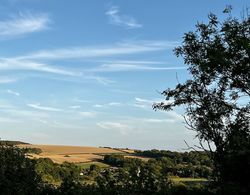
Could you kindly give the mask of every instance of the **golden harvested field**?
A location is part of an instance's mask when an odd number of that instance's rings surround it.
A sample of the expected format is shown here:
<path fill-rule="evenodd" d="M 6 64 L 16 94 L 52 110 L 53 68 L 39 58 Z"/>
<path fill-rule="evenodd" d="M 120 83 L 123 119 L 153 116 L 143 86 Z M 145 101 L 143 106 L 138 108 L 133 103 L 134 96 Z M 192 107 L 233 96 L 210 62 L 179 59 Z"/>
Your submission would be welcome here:
<path fill-rule="evenodd" d="M 136 152 L 134 150 L 130 149 L 125 149 L 120 151 L 130 154 L 134 154 Z"/>
<path fill-rule="evenodd" d="M 57 163 L 70 162 L 75 163 L 86 162 L 90 162 L 98 160 L 100 160 L 103 158 L 102 154 L 119 153 L 123 153 L 116 150 L 114 150 L 110 148 L 87 147 L 88 146 L 69 146 L 49 145 L 18 145 L 18 147 L 24 148 L 28 147 L 29 148 L 40 148 L 43 152 L 39 154 L 31 154 L 32 159 L 33 158 L 49 158 L 53 161 Z"/>

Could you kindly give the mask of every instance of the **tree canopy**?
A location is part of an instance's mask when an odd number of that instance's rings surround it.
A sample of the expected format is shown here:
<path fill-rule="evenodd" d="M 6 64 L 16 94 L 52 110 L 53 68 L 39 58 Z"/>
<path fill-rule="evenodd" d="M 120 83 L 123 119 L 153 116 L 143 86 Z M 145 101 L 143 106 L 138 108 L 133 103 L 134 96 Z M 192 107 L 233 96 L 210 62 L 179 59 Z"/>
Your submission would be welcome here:
<path fill-rule="evenodd" d="M 1 190 L 0 194 L 26 194 L 37 193 L 41 187 L 40 184 L 41 180 L 39 176 L 35 173 L 35 161 L 26 158 L 24 150 L 1 142 L 0 147 L 0 188 Z"/>
<path fill-rule="evenodd" d="M 204 142 L 207 142 L 209 147 L 212 142 L 216 148 L 214 152 L 210 147 L 215 166 L 215 180 L 223 186 L 227 184 L 232 187 L 236 185 L 241 186 L 244 192 L 247 191 L 246 186 L 250 186 L 249 181 L 245 180 L 243 175 L 249 177 L 250 153 L 250 62 L 249 58 L 250 52 L 250 19 L 249 15 L 245 16 L 240 19 L 232 17 L 230 6 L 223 12 L 229 16 L 221 23 L 215 14 L 208 14 L 209 21 L 207 24 L 203 23 L 197 23 L 195 32 L 189 32 L 184 35 L 182 46 L 178 47 L 174 50 L 177 57 L 181 56 L 184 60 L 184 63 L 188 65 L 188 70 L 192 78 L 183 83 L 179 83 L 174 89 L 167 89 L 162 92 L 166 101 L 154 105 L 154 109 L 170 110 L 177 106 L 184 105 L 186 110 L 185 117 L 186 122 L 189 129 L 196 131 L 196 135 L 203 147 Z"/>

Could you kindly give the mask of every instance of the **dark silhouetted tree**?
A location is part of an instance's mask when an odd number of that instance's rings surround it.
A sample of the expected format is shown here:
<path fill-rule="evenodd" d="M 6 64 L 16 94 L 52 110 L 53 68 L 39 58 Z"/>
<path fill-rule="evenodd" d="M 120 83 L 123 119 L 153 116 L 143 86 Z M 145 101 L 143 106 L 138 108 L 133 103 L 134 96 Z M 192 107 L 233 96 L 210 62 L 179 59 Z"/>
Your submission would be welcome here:
<path fill-rule="evenodd" d="M 209 14 L 209 20 L 207 24 L 203 23 L 197 23 L 195 32 L 189 32 L 185 34 L 182 46 L 175 48 L 175 55 L 183 57 L 184 61 L 188 66 L 188 70 L 192 77 L 184 83 L 180 83 L 173 89 L 168 89 L 162 92 L 165 97 L 166 101 L 154 105 L 154 109 L 170 110 L 174 107 L 184 105 L 186 110 L 185 117 L 188 128 L 196 132 L 202 148 L 204 143 L 208 143 L 214 163 L 215 169 L 215 180 L 220 187 L 220 193 L 225 194 L 227 189 L 231 192 L 227 194 L 241 194 L 250 192 L 250 180 L 244 178 L 248 178 L 250 174 L 250 61 L 249 57 L 250 53 L 250 16 L 246 15 L 240 19 L 235 18 L 231 16 L 231 7 L 229 7 L 223 12 L 229 16 L 221 23 L 214 14 Z M 210 146 L 211 142 L 215 147 L 213 151 Z"/>

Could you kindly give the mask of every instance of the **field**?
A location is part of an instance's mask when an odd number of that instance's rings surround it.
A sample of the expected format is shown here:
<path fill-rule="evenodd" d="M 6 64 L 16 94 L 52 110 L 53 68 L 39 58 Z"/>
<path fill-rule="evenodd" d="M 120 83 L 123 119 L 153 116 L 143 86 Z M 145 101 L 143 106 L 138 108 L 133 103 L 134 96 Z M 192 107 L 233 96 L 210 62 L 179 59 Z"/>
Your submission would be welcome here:
<path fill-rule="evenodd" d="M 92 161 L 92 162 L 78 163 L 75 164 L 79 166 L 83 169 L 87 169 L 92 165 L 96 165 L 100 167 L 101 168 L 106 168 L 110 166 L 106 164 L 105 163 Z"/>
<path fill-rule="evenodd" d="M 69 146 L 49 145 L 33 145 L 29 144 L 31 145 L 18 145 L 19 147 L 24 148 L 38 148 L 42 150 L 43 151 L 39 154 L 30 154 L 31 158 L 49 158 L 53 161 L 57 163 L 69 162 L 76 163 L 86 163 L 99 161 L 103 159 L 103 155 L 108 154 L 123 154 L 123 152 L 121 151 L 109 148 L 88 147 L 86 146 Z"/>
<path fill-rule="evenodd" d="M 170 176 L 170 180 L 176 184 L 181 183 L 183 183 L 190 186 L 197 185 L 205 185 L 209 183 L 209 180 L 205 178 L 194 178 L 188 177 L 190 178 L 176 177 L 172 176 L 171 178 Z"/>

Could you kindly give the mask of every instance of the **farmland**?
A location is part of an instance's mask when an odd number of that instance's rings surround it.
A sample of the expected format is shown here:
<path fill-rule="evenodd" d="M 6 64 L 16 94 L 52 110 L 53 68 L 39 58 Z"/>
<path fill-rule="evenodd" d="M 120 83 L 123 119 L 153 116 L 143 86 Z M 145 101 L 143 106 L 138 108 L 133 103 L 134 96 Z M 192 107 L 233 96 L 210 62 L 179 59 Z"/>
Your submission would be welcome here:
<path fill-rule="evenodd" d="M 50 158 L 53 162 L 58 163 L 60 164 L 64 162 L 77 163 L 88 163 L 102 160 L 104 155 L 109 154 L 122 154 L 126 153 L 117 149 L 99 147 L 79 146 L 75 146 L 53 145 L 46 145 L 20 144 L 22 145 L 18 145 L 18 147 L 23 148 L 36 148 L 41 149 L 42 152 L 38 154 L 30 154 L 28 155 L 32 158 Z"/>
<path fill-rule="evenodd" d="M 26 161 L 27 165 L 31 164 L 31 168 L 26 169 L 39 178 L 40 182 L 46 184 L 46 188 L 53 191 L 63 191 L 70 186 L 74 186 L 82 191 L 96 191 L 101 190 L 104 183 L 107 187 L 109 184 L 120 185 L 127 185 L 127 187 L 118 190 L 132 190 L 138 188 L 137 183 L 139 182 L 140 186 L 146 186 L 147 182 L 161 181 L 156 185 L 164 185 L 162 189 L 166 189 L 170 188 L 174 191 L 180 188 L 189 191 L 197 191 L 201 190 L 209 184 L 211 180 L 212 169 L 212 165 L 207 153 L 195 151 L 187 152 L 176 152 L 164 150 L 133 150 L 126 148 L 94 147 L 85 146 L 43 145 L 31 144 L 9 141 L 7 142 L 2 142 L 2 153 L 9 158 L 8 162 L 14 162 L 18 158 Z M 11 152 L 18 157 L 12 158 Z"/>

